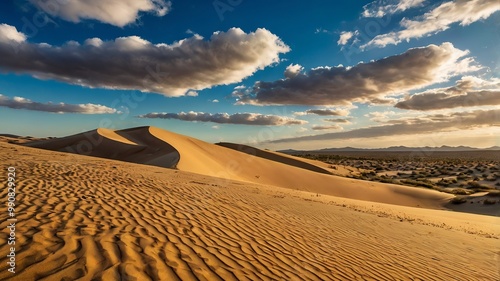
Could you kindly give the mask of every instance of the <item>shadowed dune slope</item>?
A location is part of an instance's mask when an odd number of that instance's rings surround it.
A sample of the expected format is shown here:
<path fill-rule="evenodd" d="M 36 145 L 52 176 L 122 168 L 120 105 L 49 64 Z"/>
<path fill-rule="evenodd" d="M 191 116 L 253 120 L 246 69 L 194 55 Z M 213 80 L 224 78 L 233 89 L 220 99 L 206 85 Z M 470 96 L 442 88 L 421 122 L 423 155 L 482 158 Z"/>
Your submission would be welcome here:
<path fill-rule="evenodd" d="M 152 165 L 174 169 L 179 159 L 179 153 L 171 146 L 167 143 L 157 139 L 149 134 L 141 134 L 148 130 L 144 127 L 118 131 L 101 128 L 83 133 L 66 137 L 28 143 L 23 145 L 31 147 L 63 152 L 67 152 L 110 159 L 136 163 Z"/>
<path fill-rule="evenodd" d="M 80 152 L 77 148 L 83 146 L 82 142 L 92 140 L 96 143 L 87 155 L 165 167 L 175 167 L 180 170 L 217 177 L 222 182 L 226 180 L 238 180 L 299 190 L 348 198 L 407 206 L 416 206 L 432 208 L 440 208 L 453 196 L 434 191 L 402 186 L 349 179 L 320 173 L 255 156 L 154 127 L 141 127 L 124 130 L 114 131 L 102 129 L 64 138 L 30 144 L 29 146 L 59 151 Z M 303 166 L 309 165 L 305 161 Z M 178 154 L 178 158 L 173 157 Z"/>
<path fill-rule="evenodd" d="M 216 144 L 217 145 L 235 150 L 258 157 L 289 165 L 308 170 L 320 173 L 331 174 L 329 171 L 320 167 L 295 158 L 291 157 L 287 155 L 259 149 L 249 146 L 241 144 L 222 142 Z"/>

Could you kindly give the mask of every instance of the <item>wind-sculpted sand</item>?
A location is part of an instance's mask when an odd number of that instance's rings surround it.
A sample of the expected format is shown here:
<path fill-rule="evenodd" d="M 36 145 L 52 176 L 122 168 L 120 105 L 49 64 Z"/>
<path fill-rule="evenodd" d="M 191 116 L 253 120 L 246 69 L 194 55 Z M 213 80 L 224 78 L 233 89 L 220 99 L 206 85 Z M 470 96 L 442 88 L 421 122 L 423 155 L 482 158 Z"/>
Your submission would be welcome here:
<path fill-rule="evenodd" d="M 27 146 L 52 150 L 85 154 L 94 156 L 163 167 L 174 167 L 182 171 L 217 177 L 223 180 L 237 180 L 317 193 L 392 204 L 433 208 L 441 208 L 453 195 L 432 191 L 403 186 L 359 181 L 317 172 L 303 167 L 313 165 L 306 162 L 301 165 L 297 165 L 298 160 L 284 155 L 278 161 L 267 155 L 256 156 L 157 128 L 153 127 L 140 127 L 125 130 L 113 131 L 105 129 L 100 129 L 64 138 L 32 143 Z M 318 165 L 317 170 L 326 171 Z M 295 164 L 291 165 L 292 160 Z"/>
<path fill-rule="evenodd" d="M 15 166 L 17 180 L 16 275 L 7 271 L 6 254 L 9 248 L 4 234 L 0 239 L 0 280 L 370 280 L 498 280 L 500 276 L 500 219 L 496 217 L 390 205 L 342 198 L 244 181 L 217 178 L 188 172 L 19 146 L 0 142 L 0 160 L 3 166 L 0 181 L 6 182 L 6 167 Z M 1 227 L 5 230 L 7 214 L 6 210 L 0 212 Z M 1 198 L 6 198 L 6 187 L 0 191 Z M 185 165 L 181 152 L 179 166 Z"/>

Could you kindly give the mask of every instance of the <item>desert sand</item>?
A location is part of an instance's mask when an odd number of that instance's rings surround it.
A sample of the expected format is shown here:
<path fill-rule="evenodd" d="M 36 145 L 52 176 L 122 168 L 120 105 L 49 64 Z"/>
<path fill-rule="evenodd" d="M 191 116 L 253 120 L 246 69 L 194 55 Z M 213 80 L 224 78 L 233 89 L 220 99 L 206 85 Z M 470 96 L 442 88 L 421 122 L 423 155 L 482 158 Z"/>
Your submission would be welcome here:
<path fill-rule="evenodd" d="M 306 191 L 321 194 L 399 205 L 438 208 L 454 196 L 434 191 L 402 186 L 359 181 L 312 171 L 296 165 L 290 165 L 281 159 L 274 161 L 272 157 L 260 157 L 238 151 L 154 127 L 139 127 L 125 130 L 115 131 L 104 129 L 100 129 L 60 139 L 37 142 L 27 145 L 34 147 L 59 151 L 71 151 L 83 153 L 88 155 L 137 163 L 166 167 L 199 174 L 216 177 L 221 181 L 236 180 Z M 313 165 L 304 161 L 304 165 Z M 297 160 L 290 157 L 289 160 Z"/>
<path fill-rule="evenodd" d="M 429 190 L 350 179 L 313 171 L 272 159 L 251 155 L 152 127 L 145 127 L 119 131 L 101 129 L 67 138 L 46 140 L 27 147 L 0 142 L 0 160 L 4 168 L 0 180 L 6 183 L 6 167 L 16 167 L 17 196 L 16 251 L 16 274 L 9 273 L 6 254 L 0 256 L 0 280 L 307 280 L 498 280 L 500 276 L 500 218 L 445 210 L 452 195 Z M 89 156 L 39 149 L 33 147 L 64 151 L 68 146 L 75 150 L 90 137 L 100 141 L 85 151 Z M 0 253 L 7 253 L 9 248 L 3 235 L 0 239 Z M 3 230 L 7 225 L 7 211 L 0 213 Z M 8 193 L 5 187 L 0 196 L 5 199 Z"/>

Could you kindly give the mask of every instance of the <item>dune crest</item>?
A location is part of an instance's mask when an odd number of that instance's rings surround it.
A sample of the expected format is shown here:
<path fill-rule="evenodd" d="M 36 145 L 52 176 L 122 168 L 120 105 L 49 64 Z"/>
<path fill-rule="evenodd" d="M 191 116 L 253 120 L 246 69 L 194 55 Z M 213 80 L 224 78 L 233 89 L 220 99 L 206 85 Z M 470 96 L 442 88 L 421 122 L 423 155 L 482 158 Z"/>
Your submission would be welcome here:
<path fill-rule="evenodd" d="M 233 143 L 221 142 L 216 144 L 223 147 L 229 148 L 251 155 L 281 163 L 312 171 L 325 174 L 332 174 L 328 170 L 321 167 L 317 165 L 306 162 L 308 161 L 303 161 L 303 159 L 299 159 L 280 153 L 258 149 L 247 145 Z"/>
<path fill-rule="evenodd" d="M 175 168 L 179 160 L 180 155 L 177 150 L 167 143 L 157 139 L 148 133 L 147 127 L 140 127 L 131 129 L 115 131 L 102 128 L 66 137 L 28 143 L 23 145 L 27 146 L 62 152 L 66 152 L 84 155 L 130 162 L 135 163 L 153 165 L 168 168 Z"/>

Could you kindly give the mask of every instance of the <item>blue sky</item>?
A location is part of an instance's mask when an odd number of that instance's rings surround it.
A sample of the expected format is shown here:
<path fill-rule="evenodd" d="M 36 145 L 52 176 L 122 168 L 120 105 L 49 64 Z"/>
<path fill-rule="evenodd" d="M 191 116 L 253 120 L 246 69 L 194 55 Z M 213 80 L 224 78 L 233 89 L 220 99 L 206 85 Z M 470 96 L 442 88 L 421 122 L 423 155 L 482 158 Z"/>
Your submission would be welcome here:
<path fill-rule="evenodd" d="M 151 125 L 212 142 L 223 141 L 245 143 L 273 149 L 290 148 L 303 149 L 350 146 L 359 147 L 467 145 L 481 147 L 499 145 L 500 55 L 498 51 L 500 17 L 498 1 L 430 1 L 412 0 L 390 1 L 289 1 L 285 3 L 258 1 L 122 1 L 122 8 L 108 1 L 37 1 L 17 0 L 0 3 L 0 133 L 37 136 L 64 136 L 102 127 L 118 129 Z"/>

